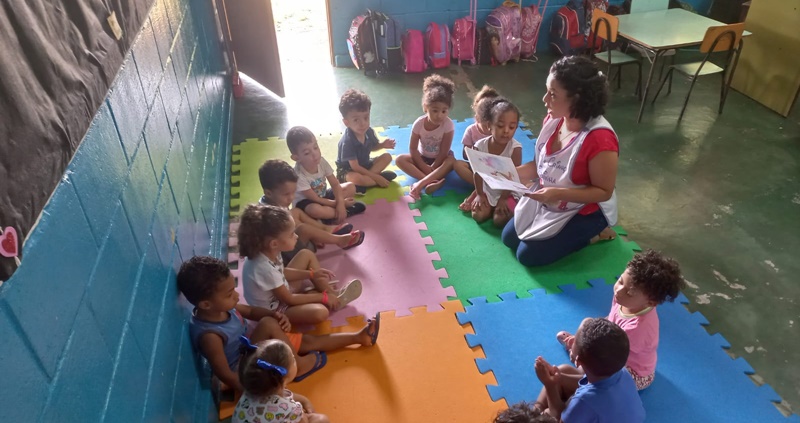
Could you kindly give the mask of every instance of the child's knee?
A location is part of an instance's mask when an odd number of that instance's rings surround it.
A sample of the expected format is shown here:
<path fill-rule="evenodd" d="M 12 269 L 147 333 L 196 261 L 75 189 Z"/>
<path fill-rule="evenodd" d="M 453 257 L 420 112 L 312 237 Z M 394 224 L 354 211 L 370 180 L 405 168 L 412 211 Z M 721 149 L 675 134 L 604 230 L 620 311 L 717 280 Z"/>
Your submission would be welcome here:
<path fill-rule="evenodd" d="M 484 210 L 476 210 L 478 211 L 473 211 L 471 214 L 473 219 L 478 223 L 482 223 L 488 220 L 489 216 L 489 212 L 488 212 Z"/>
<path fill-rule="evenodd" d="M 326 320 L 329 316 L 329 312 L 328 308 L 320 304 L 319 306 L 315 307 L 311 310 L 310 309 L 309 318 L 315 323 L 320 323 Z"/>

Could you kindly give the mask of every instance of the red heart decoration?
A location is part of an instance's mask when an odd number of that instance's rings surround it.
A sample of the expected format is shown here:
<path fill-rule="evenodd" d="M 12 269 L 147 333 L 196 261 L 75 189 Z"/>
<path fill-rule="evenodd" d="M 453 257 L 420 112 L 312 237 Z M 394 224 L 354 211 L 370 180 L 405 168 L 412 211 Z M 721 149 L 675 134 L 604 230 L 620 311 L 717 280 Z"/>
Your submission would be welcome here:
<path fill-rule="evenodd" d="M 0 237 L 0 255 L 11 258 L 18 256 L 17 241 L 17 234 L 16 230 L 12 227 L 6 227 L 2 234 Z"/>

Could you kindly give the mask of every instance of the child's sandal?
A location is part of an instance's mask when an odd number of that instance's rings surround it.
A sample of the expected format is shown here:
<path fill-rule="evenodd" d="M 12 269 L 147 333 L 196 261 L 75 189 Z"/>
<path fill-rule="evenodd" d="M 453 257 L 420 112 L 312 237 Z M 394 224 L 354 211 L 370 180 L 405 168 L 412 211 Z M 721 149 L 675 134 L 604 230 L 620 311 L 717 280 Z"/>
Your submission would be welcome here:
<path fill-rule="evenodd" d="M 350 233 L 350 239 L 347 245 L 341 248 L 344 250 L 347 250 L 362 244 L 364 240 L 365 233 L 359 230 L 357 230 Z"/>
<path fill-rule="evenodd" d="M 353 228 L 353 225 L 349 223 L 345 222 L 345 223 L 340 224 L 333 229 L 332 232 L 333 235 L 343 235 L 347 234 L 351 232 Z"/>

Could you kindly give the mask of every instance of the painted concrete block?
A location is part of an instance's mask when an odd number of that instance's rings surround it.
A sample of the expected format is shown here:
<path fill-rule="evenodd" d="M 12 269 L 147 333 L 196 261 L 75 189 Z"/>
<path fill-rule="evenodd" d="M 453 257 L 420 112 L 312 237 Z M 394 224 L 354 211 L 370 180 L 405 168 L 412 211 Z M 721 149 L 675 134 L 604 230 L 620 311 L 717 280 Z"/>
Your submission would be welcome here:
<path fill-rule="evenodd" d="M 184 18 L 184 14 L 186 10 L 186 3 L 180 0 L 164 0 L 165 9 L 171 26 L 174 32 L 176 33 Z"/>
<path fill-rule="evenodd" d="M 159 90 L 149 114 L 147 123 L 144 129 L 144 133 L 145 141 L 152 165 L 156 178 L 160 180 L 162 174 L 168 157 L 172 138 L 170 133 L 165 110 L 163 103 L 162 90 Z"/>
<path fill-rule="evenodd" d="M 182 103 L 178 114 L 177 127 L 184 160 L 187 166 L 190 166 L 191 151 L 194 140 L 196 117 L 192 110 L 190 97 L 187 92 L 187 101 Z"/>
<path fill-rule="evenodd" d="M 155 336 L 159 317 L 162 309 L 167 280 L 168 270 L 162 266 L 157 254 L 155 246 L 150 242 L 143 258 L 142 267 L 138 282 L 131 315 L 139 317 L 131 319 L 128 323 L 146 362 L 150 365 L 151 356 L 155 347 Z"/>
<path fill-rule="evenodd" d="M 114 346 L 119 342 L 122 332 L 134 294 L 134 289 L 140 268 L 142 255 L 136 244 L 123 208 L 119 206 L 114 215 L 109 237 L 102 247 L 88 289 L 88 302 L 107 345 Z"/>
<path fill-rule="evenodd" d="M 168 268 L 172 262 L 172 249 L 175 239 L 178 222 L 178 217 L 177 210 L 169 185 L 165 183 L 159 196 L 152 233 L 153 239 L 162 267 Z"/>
<path fill-rule="evenodd" d="M 183 100 L 183 91 L 180 87 L 175 72 L 173 60 L 170 57 L 165 68 L 164 78 L 160 88 L 163 104 L 166 112 L 166 116 L 170 133 L 174 134 L 178 111 Z"/>
<path fill-rule="evenodd" d="M 181 350 L 178 360 L 178 366 L 175 383 L 175 388 L 172 409 L 172 418 L 177 422 L 181 421 L 192 422 L 195 406 L 194 402 L 199 383 L 199 377 L 196 362 L 196 358 L 197 354 L 192 347 L 188 330 L 183 330 L 180 336 L 181 342 Z"/>
<path fill-rule="evenodd" d="M 126 421 L 139 421 L 146 396 L 148 367 L 147 361 L 143 356 L 130 330 L 127 326 L 120 341 L 122 345 L 110 389 L 104 422 L 114 423 Z"/>
<path fill-rule="evenodd" d="M 158 193 L 159 183 L 154 174 L 144 143 L 136 153 L 122 196 L 122 202 L 138 245 L 141 251 L 144 251 L 149 240 L 152 220 Z"/>
<path fill-rule="evenodd" d="M 108 100 L 120 139 L 124 147 L 127 159 L 130 161 L 141 139 L 141 134 L 147 114 L 149 103 L 146 99 L 132 53 L 126 60 L 113 85 Z"/>
<path fill-rule="evenodd" d="M 13 381 L 13 383 L 0 383 L 0 398 L 4 398 L 4 406 L 0 407 L 0 421 L 7 422 L 38 421 L 42 408 L 47 398 L 49 381 L 36 362 L 36 354 L 27 347 L 24 339 L 25 335 L 6 313 L 0 311 L 0 340 L 2 340 L 3 352 L 0 356 L 0 373 L 5 381 Z M 0 310 L 7 310 L 10 306 L 0 299 Z M 19 398 L 23 401 L 15 401 L 13 406 L 8 405 L 12 398 Z M 0 298 L 4 295 L 0 291 Z"/>
<path fill-rule="evenodd" d="M 96 243 L 99 249 L 105 237 L 126 178 L 128 169 L 128 163 L 113 120 L 110 109 L 107 104 L 103 102 L 90 128 L 76 152 L 68 168 L 78 196 L 85 209 L 86 215 Z"/>
<path fill-rule="evenodd" d="M 185 31 L 181 30 L 174 41 L 171 54 L 174 64 L 175 75 L 178 85 L 182 93 L 185 85 L 189 67 L 193 45 L 190 44 L 191 41 L 187 42 Z"/>
<path fill-rule="evenodd" d="M 48 375 L 54 377 L 57 361 L 64 348 L 92 271 L 98 250 L 92 237 L 90 228 L 71 182 L 68 178 L 63 178 L 45 208 L 40 219 L 24 249 L 24 259 L 12 278 L 3 284 L 2 294 L 19 323 Z M 46 295 L 57 291 L 58 295 Z"/>
<path fill-rule="evenodd" d="M 144 24 L 138 38 L 134 43 L 132 49 L 136 65 L 145 96 L 146 104 L 150 105 L 152 103 L 163 72 L 163 66 L 159 54 L 150 20 L 148 19 Z"/>
<path fill-rule="evenodd" d="M 80 307 L 75 320 L 74 330 L 51 395 L 42 417 L 41 421 L 100 421 L 105 403 L 102 399 L 106 398 L 109 389 L 113 366 L 108 347 L 101 336 L 99 329 L 91 313 L 85 304 Z"/>
<path fill-rule="evenodd" d="M 189 166 L 184 155 L 184 149 L 182 140 L 179 132 L 175 132 L 168 161 L 166 167 L 168 180 L 175 199 L 179 198 L 184 194 L 186 187 L 186 182 L 189 170 Z M 179 204 L 176 200 L 176 206 Z"/>
<path fill-rule="evenodd" d="M 153 7 L 149 16 L 161 63 L 164 64 L 169 56 L 172 43 L 174 37 L 168 20 L 166 8 Z"/>
<path fill-rule="evenodd" d="M 168 286 L 163 317 L 160 321 L 160 326 L 152 370 L 144 413 L 144 421 L 169 421 L 175 379 L 180 347 L 179 339 L 187 329 L 181 313 L 178 309 L 176 289 L 170 290 Z"/>

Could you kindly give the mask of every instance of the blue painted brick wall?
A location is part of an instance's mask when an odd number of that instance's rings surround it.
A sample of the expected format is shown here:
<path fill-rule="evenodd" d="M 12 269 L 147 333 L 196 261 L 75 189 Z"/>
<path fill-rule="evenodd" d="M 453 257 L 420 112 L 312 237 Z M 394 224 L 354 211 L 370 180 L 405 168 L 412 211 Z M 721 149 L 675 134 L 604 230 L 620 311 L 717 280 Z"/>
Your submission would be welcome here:
<path fill-rule="evenodd" d="M 224 67 L 211 2 L 180 0 L 156 0 L 108 94 L 24 248 L 24 261 L 12 278 L 0 287 L 0 388 L 0 421 L 105 421 L 109 422 L 160 421 L 207 421 L 212 401 L 206 382 L 208 375 L 192 350 L 187 331 L 187 307 L 179 302 L 174 275 L 181 262 L 196 254 L 223 256 L 227 229 L 225 206 L 228 190 L 230 94 L 228 81 L 221 76 Z"/>
<path fill-rule="evenodd" d="M 403 29 L 416 29 L 424 31 L 430 22 L 447 23 L 451 29 L 455 20 L 468 15 L 470 2 L 466 0 L 330 0 L 331 28 L 336 66 L 353 67 L 346 45 L 350 25 L 353 18 L 364 13 L 366 9 L 376 10 L 387 14 L 399 22 Z M 537 44 L 537 52 L 549 52 L 549 30 L 552 17 L 560 7 L 566 4 L 568 0 L 522 0 L 522 5 L 527 7 L 533 4 L 539 5 L 544 16 Z M 477 18 L 480 26 L 484 26 L 485 19 L 492 10 L 503 4 L 504 0 L 477 0 Z M 711 0 L 683 0 L 691 5 L 699 12 L 705 14 L 710 6 Z M 610 4 L 621 4 L 623 0 L 611 0 Z"/>

